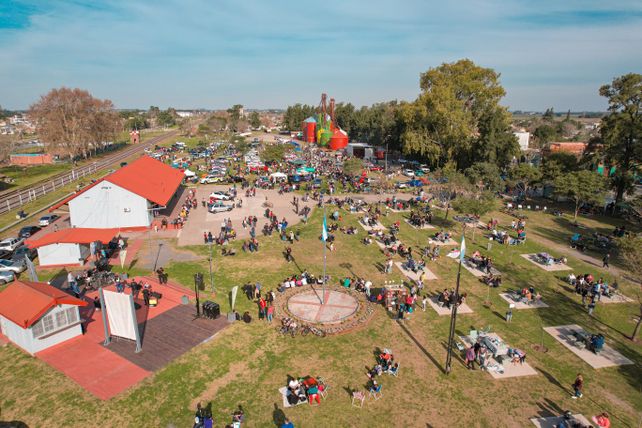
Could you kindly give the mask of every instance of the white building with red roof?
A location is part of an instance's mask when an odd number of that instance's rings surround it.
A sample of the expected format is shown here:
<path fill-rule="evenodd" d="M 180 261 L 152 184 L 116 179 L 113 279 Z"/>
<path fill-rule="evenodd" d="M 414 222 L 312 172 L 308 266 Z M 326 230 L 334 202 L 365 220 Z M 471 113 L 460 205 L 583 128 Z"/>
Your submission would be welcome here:
<path fill-rule="evenodd" d="M 48 233 L 44 235 L 38 234 L 32 238 L 28 239 L 25 243 L 29 248 L 36 248 L 38 252 L 38 260 L 40 266 L 58 266 L 83 265 L 90 255 L 90 246 L 92 242 L 99 242 L 102 244 L 108 244 L 112 239 L 118 235 L 118 229 L 76 228 L 69 228 Z"/>
<path fill-rule="evenodd" d="M 145 228 L 151 225 L 153 218 L 153 208 L 169 206 L 174 200 L 184 177 L 182 172 L 148 156 L 143 156 L 130 164 L 86 187 L 68 198 L 53 206 L 50 211 L 57 209 L 63 205 L 69 204 L 70 221 L 71 227 L 84 228 L 111 228 L 126 229 Z"/>
<path fill-rule="evenodd" d="M 87 302 L 74 297 L 46 283 L 15 281 L 0 293 L 0 328 L 2 333 L 12 342 L 32 355 L 38 352 L 82 334 L 81 320 L 79 310 L 79 306 L 86 306 Z"/>

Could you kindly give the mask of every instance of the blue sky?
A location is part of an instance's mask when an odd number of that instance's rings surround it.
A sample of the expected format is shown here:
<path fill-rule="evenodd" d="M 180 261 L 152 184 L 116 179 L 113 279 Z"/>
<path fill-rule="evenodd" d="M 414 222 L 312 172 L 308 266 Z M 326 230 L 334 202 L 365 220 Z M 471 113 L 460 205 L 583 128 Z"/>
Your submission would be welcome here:
<path fill-rule="evenodd" d="M 394 99 L 413 100 L 419 92 L 419 74 L 442 63 L 468 57 L 482 66 L 497 69 L 507 93 L 504 103 L 512 109 L 539 110 L 552 106 L 557 110 L 602 110 L 607 105 L 597 93 L 599 86 L 627 72 L 642 72 L 642 1 L 552 0 L 459 0 L 452 2 L 427 0 L 367 1 L 199 0 L 0 0 L 0 105 L 11 109 L 26 108 L 54 86 L 84 87 L 97 97 L 111 99 L 118 108 L 157 106 L 183 108 L 225 108 L 237 102 L 251 108 L 283 107 L 296 102 L 317 104 L 321 92 L 358 105 Z"/>

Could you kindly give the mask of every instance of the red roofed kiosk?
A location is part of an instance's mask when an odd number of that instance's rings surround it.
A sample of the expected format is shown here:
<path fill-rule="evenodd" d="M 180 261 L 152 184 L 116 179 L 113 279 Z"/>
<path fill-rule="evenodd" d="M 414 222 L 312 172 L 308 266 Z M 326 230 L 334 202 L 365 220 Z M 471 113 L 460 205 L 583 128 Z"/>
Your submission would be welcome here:
<path fill-rule="evenodd" d="M 90 244 L 93 242 L 100 242 L 107 245 L 114 237 L 118 235 L 118 229 L 74 228 L 69 228 L 42 235 L 38 234 L 36 239 L 29 239 L 24 243 L 30 248 L 37 248 L 38 254 L 39 266 L 46 266 L 82 265 L 90 255 Z"/>
<path fill-rule="evenodd" d="M 143 156 L 130 164 L 86 187 L 68 198 L 53 206 L 49 211 L 54 210 L 65 204 L 69 205 L 71 227 L 81 228 L 134 228 L 149 227 L 153 219 L 153 207 L 165 207 L 171 203 L 185 176 L 182 172 L 148 156 Z"/>
<path fill-rule="evenodd" d="M 56 288 L 45 283 L 21 281 L 15 281 L 0 293 L 0 327 L 3 334 L 16 345 L 32 355 L 38 352 L 82 334 L 81 321 L 79 313 L 79 306 L 86 306 L 87 302 L 76 298 Z"/>

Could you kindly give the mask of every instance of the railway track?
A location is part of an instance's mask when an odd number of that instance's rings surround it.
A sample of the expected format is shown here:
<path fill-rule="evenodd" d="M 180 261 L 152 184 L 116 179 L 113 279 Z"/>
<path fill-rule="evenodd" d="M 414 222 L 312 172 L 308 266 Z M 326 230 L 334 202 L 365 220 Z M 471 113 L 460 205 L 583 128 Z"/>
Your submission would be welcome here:
<path fill-rule="evenodd" d="M 152 138 L 142 143 L 120 150 L 102 158 L 90 164 L 74 168 L 69 171 L 63 172 L 25 187 L 7 192 L 0 195 L 0 215 L 18 208 L 29 202 L 34 201 L 56 190 L 73 182 L 81 180 L 82 178 L 119 163 L 138 153 L 142 153 L 147 148 L 159 143 L 165 139 L 178 135 L 179 130 L 175 130 Z"/>

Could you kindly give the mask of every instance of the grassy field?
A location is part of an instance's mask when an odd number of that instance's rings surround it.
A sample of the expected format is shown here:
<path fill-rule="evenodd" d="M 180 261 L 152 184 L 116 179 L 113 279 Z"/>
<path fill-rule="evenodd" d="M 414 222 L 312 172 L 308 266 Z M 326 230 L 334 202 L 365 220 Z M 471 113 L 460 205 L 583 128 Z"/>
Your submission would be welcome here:
<path fill-rule="evenodd" d="M 0 167 L 0 175 L 5 175 L 15 180 L 14 183 L 9 184 L 5 183 L 0 183 L 0 192 L 7 190 L 14 190 L 21 187 L 28 186 L 34 183 L 70 169 L 70 164 L 66 162 L 48 165 L 20 166 L 8 166 Z M 142 132 L 142 142 L 167 132 L 167 130 L 151 130 Z M 95 162 L 103 156 L 111 154 L 113 152 L 105 152 L 85 160 L 78 161 L 78 166 Z M 123 149 L 128 145 L 129 134 L 125 132 L 120 134 L 115 140 L 121 144 Z"/>
<path fill-rule="evenodd" d="M 429 308 L 427 312 L 417 311 L 401 325 L 379 307 L 369 325 L 352 333 L 320 339 L 315 337 L 283 338 L 273 327 L 254 320 L 250 325 L 235 323 L 207 344 L 200 345 L 132 389 L 107 402 L 98 401 L 61 374 L 10 346 L 0 349 L 0 399 L 3 420 L 21 420 L 32 426 L 78 426 L 99 418 L 102 426 L 141 427 L 190 426 L 196 402 L 212 403 L 216 426 L 222 426 L 239 404 L 245 408 L 247 427 L 273 427 L 286 414 L 299 427 L 324 426 L 414 426 L 449 427 L 460 426 L 503 427 L 526 426 L 530 417 L 560 413 L 568 409 L 590 416 L 603 410 L 612 415 L 613 426 L 638 427 L 642 405 L 642 347 L 626 338 L 634 326 L 635 304 L 601 305 L 590 318 L 574 293 L 553 273 L 545 272 L 518 255 L 544 250 L 559 254 L 530 240 L 523 246 L 493 246 L 490 253 L 504 276 L 503 288 L 490 290 L 464 269 L 461 277 L 462 291 L 469 293 L 468 303 L 475 313 L 458 317 L 457 333 L 488 326 L 510 344 L 528 352 L 527 361 L 539 371 L 537 376 L 494 381 L 486 372 L 466 370 L 458 357 L 449 377 L 443 373 L 449 317 L 439 317 Z M 284 245 L 277 237 L 261 238 L 261 252 L 222 258 L 218 252 L 214 260 L 216 299 L 227 312 L 229 291 L 233 285 L 260 281 L 266 289 L 275 288 L 283 278 L 304 269 L 321 274 L 320 212 L 315 212 L 308 226 L 299 226 L 302 240 L 293 246 L 295 263 L 286 263 L 282 255 Z M 358 226 L 360 237 L 337 233 L 336 251 L 328 254 L 328 270 L 333 282 L 346 275 L 360 275 L 371 279 L 376 286 L 389 279 L 402 279 L 398 270 L 386 277 L 376 267 L 385 259 L 376 245 L 364 246 L 359 241 L 364 232 L 357 224 L 357 216 L 343 212 L 342 224 Z M 541 327 L 573 323 L 604 334 L 608 343 L 633 361 L 636 365 L 594 370 L 543 331 Z M 300 406 L 283 410 L 278 390 L 289 376 L 309 375 L 323 376 L 332 386 L 327 400 L 319 407 Z M 391 347 L 401 365 L 400 376 L 382 376 L 383 398 L 377 401 L 368 400 L 362 410 L 350 407 L 350 391 L 366 389 L 366 367 L 372 367 L 377 348 Z M 508 304 L 497 295 L 505 289 L 532 286 L 540 291 L 549 309 L 515 311 L 511 325 L 502 320 Z M 166 266 L 170 279 L 191 287 L 193 272 L 202 271 L 208 279 L 207 247 L 196 246 L 189 249 L 204 257 L 199 262 L 175 262 Z M 457 263 L 443 256 L 427 266 L 440 278 L 427 284 L 431 292 L 454 286 Z M 425 246 L 429 231 L 418 231 L 401 222 L 400 240 L 416 249 Z M 579 371 L 585 375 L 585 397 L 577 401 L 570 398 L 570 385 Z M 578 272 L 606 273 L 569 255 L 569 264 Z M 468 252 L 478 250 L 487 255 L 486 242 L 478 232 L 475 244 L 468 235 Z M 239 295 L 238 310 L 256 312 L 256 304 Z M 623 282 L 623 292 L 634 297 L 635 285 Z M 382 221 L 387 225 L 402 218 L 402 214 L 392 214 Z M 532 346 L 543 341 L 549 352 L 536 352 Z M 546 227 L 543 221 L 532 221 L 533 228 Z M 483 305 L 489 295 L 491 304 Z"/>

